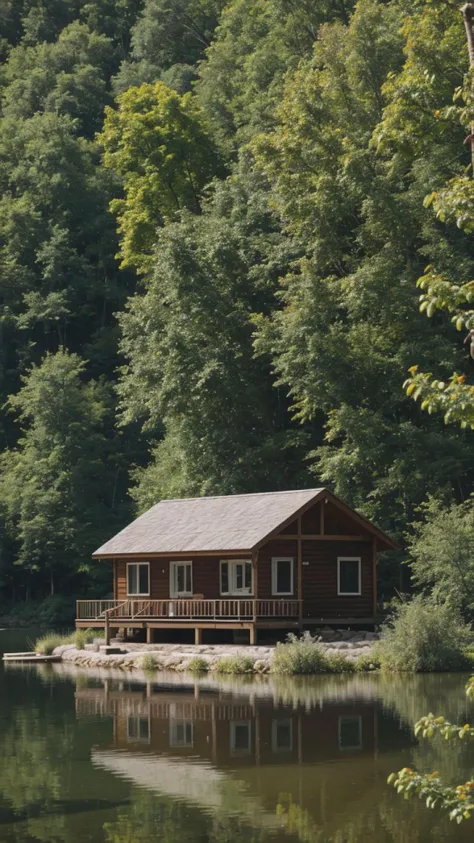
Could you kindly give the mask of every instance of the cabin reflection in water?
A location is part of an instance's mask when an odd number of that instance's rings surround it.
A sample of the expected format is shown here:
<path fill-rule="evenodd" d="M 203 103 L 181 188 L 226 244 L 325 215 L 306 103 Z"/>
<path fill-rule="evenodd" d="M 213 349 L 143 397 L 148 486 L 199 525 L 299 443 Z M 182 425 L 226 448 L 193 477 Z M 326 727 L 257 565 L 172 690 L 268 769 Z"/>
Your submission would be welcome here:
<path fill-rule="evenodd" d="M 264 698 L 250 700 L 199 688 L 160 688 L 157 684 L 111 687 L 107 681 L 104 688 L 77 690 L 76 695 L 77 716 L 106 715 L 114 717 L 114 749 L 129 751 L 135 748 L 141 751 L 201 759 L 225 767 L 245 765 L 306 763 L 340 758 L 355 753 L 372 756 L 377 752 L 378 713 L 374 703 L 365 701 L 331 704 L 307 710 L 302 705 L 295 708 L 275 706 L 272 699 Z"/>
<path fill-rule="evenodd" d="M 322 700 L 310 703 L 303 697 L 289 705 L 278 704 L 271 696 L 255 694 L 251 689 L 230 693 L 206 686 L 114 685 L 106 682 L 103 688 L 77 689 L 76 708 L 78 716 L 112 716 L 114 726 L 113 746 L 96 748 L 93 753 L 93 763 L 138 785 L 199 806 L 202 810 L 232 812 L 249 817 L 260 826 L 277 828 L 289 823 L 290 807 L 310 813 L 313 824 L 333 822 L 352 804 L 371 804 L 385 787 L 386 777 L 396 762 L 392 750 L 411 746 L 411 738 L 395 719 L 384 713 L 377 697 Z"/>

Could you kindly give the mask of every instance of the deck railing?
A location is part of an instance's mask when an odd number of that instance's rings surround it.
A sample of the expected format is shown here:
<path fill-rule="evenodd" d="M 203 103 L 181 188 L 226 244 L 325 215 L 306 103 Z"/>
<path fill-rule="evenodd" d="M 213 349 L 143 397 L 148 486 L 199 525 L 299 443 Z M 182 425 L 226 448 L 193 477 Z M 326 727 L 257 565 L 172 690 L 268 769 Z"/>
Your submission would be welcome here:
<path fill-rule="evenodd" d="M 124 601 L 104 600 L 93 600 L 77 601 L 76 620 L 107 620 L 111 623 L 115 620 L 209 620 L 242 620 L 283 618 L 288 619 L 297 619 L 300 614 L 300 601 L 295 599 L 216 599 L 176 599 L 157 600 L 146 599 L 128 599 Z"/>

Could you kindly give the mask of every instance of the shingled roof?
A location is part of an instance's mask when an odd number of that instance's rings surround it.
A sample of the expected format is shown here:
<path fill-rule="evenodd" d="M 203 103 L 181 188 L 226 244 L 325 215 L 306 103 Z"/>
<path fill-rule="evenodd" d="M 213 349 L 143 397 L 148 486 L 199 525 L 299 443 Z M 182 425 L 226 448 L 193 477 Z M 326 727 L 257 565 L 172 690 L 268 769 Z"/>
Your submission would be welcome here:
<path fill-rule="evenodd" d="M 378 535 L 386 546 L 395 546 L 391 540 L 364 518 L 346 507 L 325 489 L 312 489 L 226 496 L 163 500 L 142 515 L 93 553 L 95 558 L 105 558 L 144 554 L 167 554 L 174 555 L 178 553 L 251 552 L 269 537 L 296 517 L 324 493 L 350 513 L 367 529 Z"/>

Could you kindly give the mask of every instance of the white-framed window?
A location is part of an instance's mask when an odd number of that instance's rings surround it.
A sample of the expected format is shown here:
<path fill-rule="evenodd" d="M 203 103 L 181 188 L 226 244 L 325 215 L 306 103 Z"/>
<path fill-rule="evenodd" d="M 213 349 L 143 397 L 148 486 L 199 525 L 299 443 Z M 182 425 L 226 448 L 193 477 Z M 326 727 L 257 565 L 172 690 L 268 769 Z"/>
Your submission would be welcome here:
<path fill-rule="evenodd" d="M 272 749 L 274 753 L 287 752 L 291 752 L 293 749 L 293 724 L 291 718 L 284 719 L 276 719 L 272 720 Z"/>
<path fill-rule="evenodd" d="M 361 595 L 361 557 L 338 557 L 337 564 L 337 587 L 339 596 L 356 596 Z"/>
<path fill-rule="evenodd" d="M 190 597 L 192 596 L 192 561 L 178 561 L 170 563 L 170 594 L 171 598 Z"/>
<path fill-rule="evenodd" d="M 294 559 L 289 557 L 274 557 L 272 560 L 272 595 L 276 596 L 283 595 L 292 595 L 294 592 Z"/>
<path fill-rule="evenodd" d="M 150 596 L 150 562 L 140 562 L 138 563 L 127 563 L 127 596 Z"/>
<path fill-rule="evenodd" d="M 192 721 L 184 720 L 170 720 L 169 725 L 169 742 L 171 747 L 185 747 L 192 748 L 194 741 L 194 730 Z"/>
<path fill-rule="evenodd" d="M 150 743 L 150 720 L 147 718 L 143 718 L 135 716 L 129 716 L 127 719 L 127 741 L 135 743 L 141 742 L 142 743 Z"/>
<path fill-rule="evenodd" d="M 251 721 L 230 721 L 230 746 L 232 756 L 247 755 L 251 753 Z"/>
<path fill-rule="evenodd" d="M 221 595 L 251 595 L 253 586 L 252 577 L 252 564 L 250 560 L 221 560 L 220 565 L 220 589 Z"/>
<path fill-rule="evenodd" d="M 360 750 L 362 747 L 362 718 L 359 716 L 339 716 L 339 747 L 341 751 L 348 750 Z"/>

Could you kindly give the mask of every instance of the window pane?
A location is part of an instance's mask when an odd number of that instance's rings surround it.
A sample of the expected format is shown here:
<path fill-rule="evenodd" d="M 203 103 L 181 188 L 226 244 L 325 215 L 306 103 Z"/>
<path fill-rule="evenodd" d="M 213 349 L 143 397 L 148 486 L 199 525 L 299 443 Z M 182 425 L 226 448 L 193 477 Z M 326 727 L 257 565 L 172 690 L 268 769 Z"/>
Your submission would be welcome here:
<path fill-rule="evenodd" d="M 227 562 L 223 562 L 221 565 L 221 593 L 229 593 L 229 584 L 228 571 L 229 567 Z"/>
<path fill-rule="evenodd" d="M 292 751 L 292 724 L 290 720 L 285 721 L 274 721 L 275 727 L 275 749 L 282 751 Z"/>
<path fill-rule="evenodd" d="M 179 594 L 185 591 L 184 567 L 184 566 L 179 565 L 175 567 L 176 575 L 176 589 Z"/>
<path fill-rule="evenodd" d="M 243 587 L 243 565 L 239 563 L 235 565 L 235 584 L 236 590 L 241 590 Z"/>
<path fill-rule="evenodd" d="M 128 594 L 133 595 L 137 593 L 137 565 L 128 565 L 127 572 L 128 570 Z"/>
<path fill-rule="evenodd" d="M 279 560 L 277 563 L 277 593 L 290 593 L 292 589 L 291 586 L 291 571 L 292 563 L 288 560 Z"/>
<path fill-rule="evenodd" d="M 138 566 L 139 572 L 139 594 L 148 594 L 150 589 L 149 588 L 149 568 L 148 564 L 142 564 Z"/>
<path fill-rule="evenodd" d="M 251 562 L 246 562 L 245 565 L 245 588 L 249 590 L 250 591 L 252 587 L 252 567 Z"/>
<path fill-rule="evenodd" d="M 344 718 L 340 718 L 339 725 L 339 743 L 341 749 L 357 749 L 361 748 L 362 739 L 361 732 L 361 721 L 359 717 L 346 717 Z"/>
<path fill-rule="evenodd" d="M 150 734 L 149 723 L 148 719 L 144 718 L 140 718 L 138 725 L 139 736 L 141 740 L 149 740 Z"/>
<path fill-rule="evenodd" d="M 235 752 L 249 752 L 251 742 L 250 735 L 250 724 L 246 722 L 241 723 L 231 723 L 231 749 Z"/>
<path fill-rule="evenodd" d="M 350 594 L 359 592 L 359 560 L 340 560 L 339 562 L 340 570 L 339 589 L 342 594 L 346 593 Z"/>

